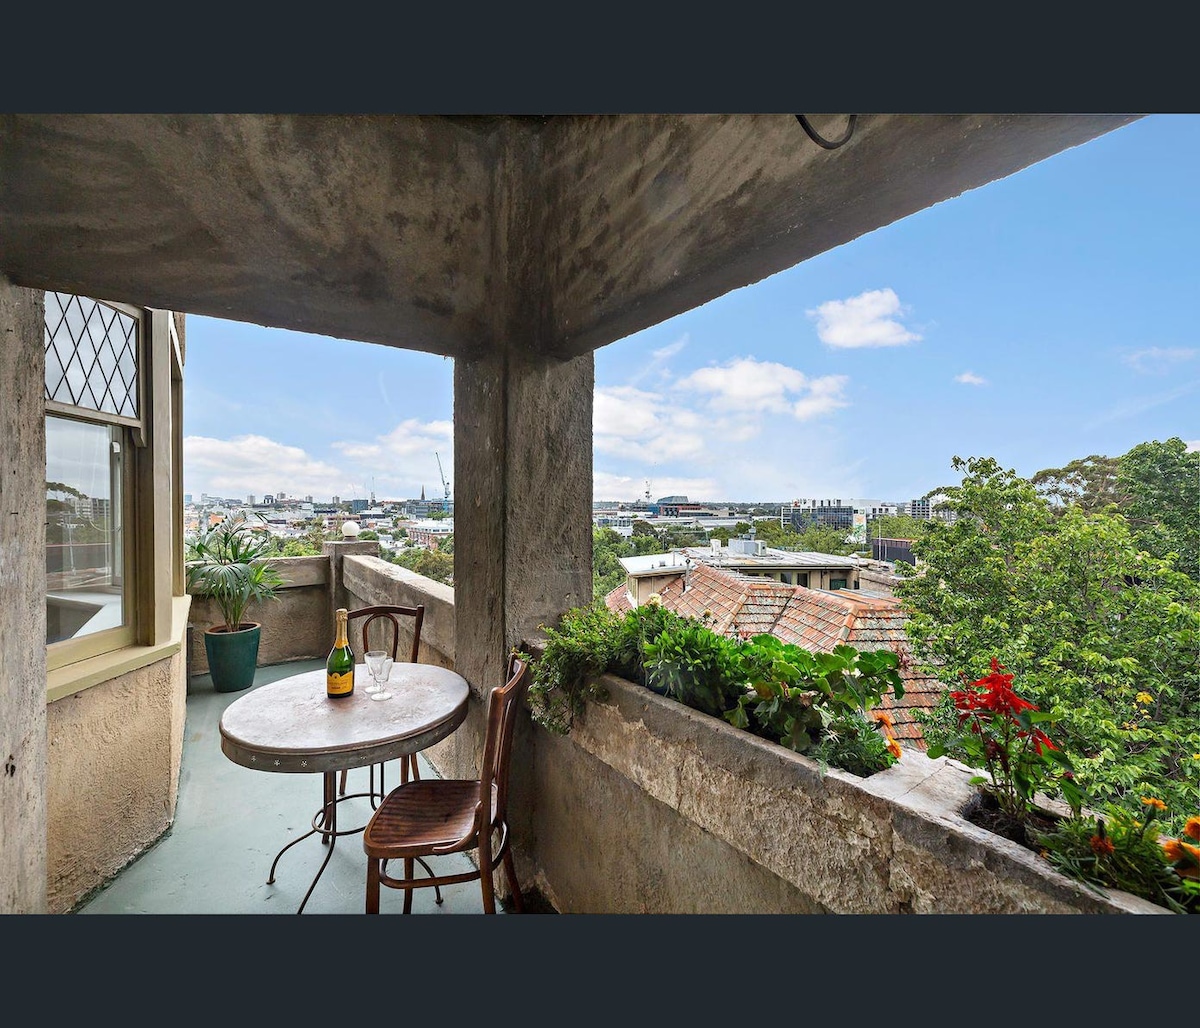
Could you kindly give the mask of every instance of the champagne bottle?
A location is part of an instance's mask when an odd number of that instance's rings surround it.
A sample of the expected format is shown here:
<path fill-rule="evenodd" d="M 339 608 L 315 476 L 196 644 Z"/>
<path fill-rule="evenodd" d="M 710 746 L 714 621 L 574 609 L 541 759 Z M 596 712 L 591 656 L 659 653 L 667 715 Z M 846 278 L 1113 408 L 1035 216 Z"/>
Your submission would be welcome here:
<path fill-rule="evenodd" d="M 354 676 L 355 662 L 353 650 L 349 643 L 347 634 L 348 612 L 347 608 L 339 608 L 336 612 L 336 639 L 327 659 L 327 696 L 333 700 L 352 696 L 354 689 Z"/>

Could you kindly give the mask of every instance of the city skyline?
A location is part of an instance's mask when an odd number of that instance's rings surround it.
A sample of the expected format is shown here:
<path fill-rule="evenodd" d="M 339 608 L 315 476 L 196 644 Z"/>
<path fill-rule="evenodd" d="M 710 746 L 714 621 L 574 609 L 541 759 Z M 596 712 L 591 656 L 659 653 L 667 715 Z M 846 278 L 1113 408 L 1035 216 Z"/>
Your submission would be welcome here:
<path fill-rule="evenodd" d="M 629 501 L 683 494 L 694 502 L 783 502 L 806 498 L 864 498 L 901 503 L 955 481 L 951 457 L 990 456 L 1024 476 L 1092 454 L 1119 455 L 1140 442 L 1176 436 L 1200 446 L 1200 355 L 1189 298 L 1200 295 L 1200 267 L 1191 241 L 1200 222 L 1200 202 L 1193 185 L 1200 167 L 1200 115 L 1152 115 L 1003 179 L 956 197 L 595 351 L 594 500 Z M 453 488 L 453 361 L 433 355 L 189 315 L 184 410 L 184 490 L 230 498 L 277 493 L 331 497 L 439 498 L 444 492 L 438 460 Z M 230 363 L 268 386 L 242 401 L 222 387 Z"/>

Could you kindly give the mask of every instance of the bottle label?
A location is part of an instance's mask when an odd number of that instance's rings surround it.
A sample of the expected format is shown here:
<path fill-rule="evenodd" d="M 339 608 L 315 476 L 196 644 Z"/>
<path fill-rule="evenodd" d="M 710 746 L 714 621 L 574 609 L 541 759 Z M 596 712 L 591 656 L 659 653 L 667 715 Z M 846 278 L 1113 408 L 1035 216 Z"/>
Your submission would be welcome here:
<path fill-rule="evenodd" d="M 354 685 L 354 676 L 352 671 L 341 674 L 327 674 L 327 694 L 331 696 L 344 696 L 352 693 Z"/>

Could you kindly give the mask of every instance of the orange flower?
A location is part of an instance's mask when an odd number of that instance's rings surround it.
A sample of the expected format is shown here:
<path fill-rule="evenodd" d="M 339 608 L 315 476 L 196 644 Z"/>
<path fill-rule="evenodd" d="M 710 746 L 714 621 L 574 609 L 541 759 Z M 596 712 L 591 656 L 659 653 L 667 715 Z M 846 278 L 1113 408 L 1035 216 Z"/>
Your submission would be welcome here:
<path fill-rule="evenodd" d="M 887 743 L 887 748 L 890 753 L 898 759 L 902 756 L 902 749 L 894 737 L 889 736 Z"/>
<path fill-rule="evenodd" d="M 1093 851 L 1097 856 L 1111 856 L 1115 850 L 1114 844 L 1105 836 L 1095 835 L 1090 838 L 1090 844 Z"/>
<path fill-rule="evenodd" d="M 1184 855 L 1182 845 L 1178 839 L 1165 839 L 1161 843 L 1168 861 L 1174 863 L 1182 860 Z"/>
<path fill-rule="evenodd" d="M 1187 819 L 1184 829 L 1184 834 L 1193 839 L 1200 841 L 1200 817 L 1192 816 Z"/>
<path fill-rule="evenodd" d="M 1166 803 L 1159 799 L 1152 797 L 1142 797 L 1141 802 L 1145 805 L 1161 811 L 1166 809 Z"/>
<path fill-rule="evenodd" d="M 871 712 L 874 719 L 883 724 L 887 729 L 891 729 L 895 726 L 893 720 L 885 711 L 879 710 Z"/>

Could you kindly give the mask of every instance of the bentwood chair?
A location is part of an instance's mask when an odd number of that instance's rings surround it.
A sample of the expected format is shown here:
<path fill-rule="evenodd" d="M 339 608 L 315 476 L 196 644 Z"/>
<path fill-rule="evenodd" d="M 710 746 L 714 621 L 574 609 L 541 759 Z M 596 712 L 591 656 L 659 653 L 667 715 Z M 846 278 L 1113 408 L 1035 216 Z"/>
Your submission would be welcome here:
<path fill-rule="evenodd" d="M 375 605 L 348 611 L 348 625 L 362 619 L 362 655 L 370 649 L 389 649 L 386 639 L 390 638 L 390 653 L 393 660 L 399 659 L 399 644 L 402 636 L 401 625 L 402 619 L 409 621 L 408 627 L 411 632 L 411 645 L 407 661 L 417 663 L 425 605 L 410 606 L 396 605 Z M 402 783 L 419 777 L 416 753 L 401 757 L 400 774 Z M 370 792 L 373 806 L 376 793 L 374 784 L 375 770 L 378 766 L 380 781 L 378 795 L 384 795 L 384 766 L 380 764 L 370 767 Z M 385 640 L 383 645 L 371 646 L 369 631 L 376 622 L 380 624 Z M 347 770 L 342 770 L 339 785 L 339 795 L 345 795 L 347 784 Z"/>
<path fill-rule="evenodd" d="M 509 658 L 506 684 L 493 688 L 489 696 L 483 757 L 479 779 L 433 779 L 409 781 L 394 788 L 373 813 L 363 833 L 363 846 L 367 857 L 366 914 L 379 914 L 380 886 L 404 890 L 403 913 L 411 913 L 413 889 L 480 880 L 484 912 L 495 914 L 493 873 L 502 863 L 516 913 L 524 911 L 511 851 L 507 808 L 509 773 L 516 715 L 531 675 L 528 662 L 514 653 Z M 414 862 L 419 860 L 428 871 L 424 858 L 476 850 L 476 866 L 468 871 L 415 878 Z M 388 873 L 389 861 L 403 861 L 403 877 L 397 878 Z"/>

